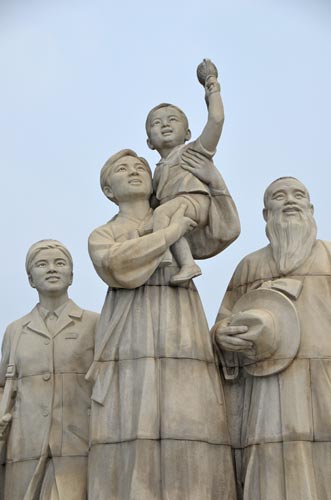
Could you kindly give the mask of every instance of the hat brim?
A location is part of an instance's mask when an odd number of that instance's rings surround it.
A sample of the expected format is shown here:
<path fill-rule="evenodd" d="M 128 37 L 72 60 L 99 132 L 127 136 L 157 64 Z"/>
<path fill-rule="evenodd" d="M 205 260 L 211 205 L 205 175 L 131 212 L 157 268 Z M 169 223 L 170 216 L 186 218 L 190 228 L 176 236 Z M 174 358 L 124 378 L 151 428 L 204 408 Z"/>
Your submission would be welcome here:
<path fill-rule="evenodd" d="M 288 367 L 295 357 L 298 351 L 300 344 L 300 325 L 296 309 L 292 302 L 281 292 L 271 289 L 265 289 L 262 288 L 250 291 L 241 297 L 234 305 L 233 314 L 254 309 L 263 309 L 268 311 L 273 315 L 276 330 L 276 334 L 278 338 L 277 347 L 275 351 L 267 360 L 255 361 L 241 354 L 242 364 L 246 372 L 254 376 L 265 376 L 278 373 Z"/>

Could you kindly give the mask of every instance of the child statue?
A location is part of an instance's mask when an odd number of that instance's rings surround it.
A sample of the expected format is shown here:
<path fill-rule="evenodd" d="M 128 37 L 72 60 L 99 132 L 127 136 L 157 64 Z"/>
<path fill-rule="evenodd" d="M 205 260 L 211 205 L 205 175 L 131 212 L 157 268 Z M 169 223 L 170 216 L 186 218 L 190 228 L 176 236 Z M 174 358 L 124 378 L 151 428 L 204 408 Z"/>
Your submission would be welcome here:
<path fill-rule="evenodd" d="M 146 121 L 147 143 L 150 148 L 157 150 L 161 157 L 154 172 L 153 187 L 157 201 L 160 205 L 155 209 L 153 219 L 153 232 L 168 227 L 172 216 L 177 211 L 179 207 L 184 205 L 185 209 L 184 215 L 192 219 L 198 227 L 206 226 L 208 222 L 208 214 L 210 203 L 210 192 L 208 187 L 190 171 L 186 169 L 185 155 L 188 149 L 201 154 L 209 160 L 213 159 L 221 134 L 224 121 L 224 111 L 220 91 L 220 86 L 217 79 L 218 74 L 215 65 L 206 58 L 197 68 L 198 79 L 205 89 L 205 96 L 208 112 L 207 122 L 200 136 L 191 143 L 185 144 L 191 137 L 187 118 L 181 109 L 171 104 L 163 103 L 153 108 L 149 113 Z M 170 247 L 180 269 L 170 282 L 174 285 L 178 285 L 201 274 L 201 269 L 194 261 L 188 241 L 184 236 Z M 166 250 L 160 265 L 164 266 L 171 265 L 172 257 L 170 250 Z"/>

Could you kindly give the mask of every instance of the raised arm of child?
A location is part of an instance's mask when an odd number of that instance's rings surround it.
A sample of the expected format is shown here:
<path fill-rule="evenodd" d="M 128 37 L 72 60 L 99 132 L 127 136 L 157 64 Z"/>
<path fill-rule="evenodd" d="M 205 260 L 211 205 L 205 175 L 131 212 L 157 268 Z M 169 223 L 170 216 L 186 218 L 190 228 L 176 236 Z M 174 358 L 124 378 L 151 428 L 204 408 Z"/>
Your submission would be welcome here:
<path fill-rule="evenodd" d="M 223 104 L 220 93 L 220 85 L 217 79 L 217 69 L 211 61 L 205 59 L 199 66 L 197 71 L 198 73 L 198 78 L 201 84 L 204 85 L 205 91 L 205 99 L 207 104 L 208 114 L 207 122 L 199 138 L 202 147 L 212 154 L 214 152 L 218 144 L 222 131 L 224 120 L 224 111 Z"/>

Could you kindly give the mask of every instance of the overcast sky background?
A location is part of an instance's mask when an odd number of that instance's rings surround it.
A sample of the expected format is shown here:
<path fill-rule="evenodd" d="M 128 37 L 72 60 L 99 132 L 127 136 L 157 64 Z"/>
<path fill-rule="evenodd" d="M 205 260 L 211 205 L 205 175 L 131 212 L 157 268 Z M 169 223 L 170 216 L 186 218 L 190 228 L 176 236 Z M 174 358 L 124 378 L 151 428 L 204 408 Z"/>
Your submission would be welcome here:
<path fill-rule="evenodd" d="M 261 214 L 263 192 L 267 185 L 278 176 L 292 175 L 301 179 L 309 188 L 321 239 L 331 239 L 330 217 L 331 149 L 330 127 L 331 109 L 331 3 L 327 0 L 205 0 L 136 1 L 86 0 L 0 0 L 0 82 L 1 248 L 1 333 L 7 324 L 28 312 L 37 301 L 36 292 L 29 287 L 24 268 L 25 255 L 29 246 L 40 238 L 60 239 L 73 254 L 75 278 L 69 295 L 83 308 L 100 311 L 107 288 L 94 271 L 87 252 L 87 238 L 91 231 L 111 218 L 117 210 L 103 195 L 99 187 L 99 171 L 106 159 L 120 149 L 129 147 L 146 157 L 153 169 L 159 155 L 147 148 L 144 124 L 146 116 L 151 107 L 163 101 L 175 103 L 187 113 L 193 138 L 199 135 L 206 121 L 206 112 L 203 89 L 196 79 L 196 66 L 206 56 L 218 65 L 226 117 L 223 133 L 215 160 L 238 207 L 242 226 L 241 237 L 223 253 L 201 264 L 203 276 L 195 280 L 211 326 L 227 284 L 235 267 L 243 256 L 267 243 Z"/>

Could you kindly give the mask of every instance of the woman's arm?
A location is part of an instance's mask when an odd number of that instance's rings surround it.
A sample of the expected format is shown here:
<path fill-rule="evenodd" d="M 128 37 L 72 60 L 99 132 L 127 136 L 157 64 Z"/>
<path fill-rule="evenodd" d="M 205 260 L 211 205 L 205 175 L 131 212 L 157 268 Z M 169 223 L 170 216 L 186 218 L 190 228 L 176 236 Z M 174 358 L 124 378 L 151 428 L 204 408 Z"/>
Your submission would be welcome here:
<path fill-rule="evenodd" d="M 184 161 L 182 168 L 189 171 L 209 187 L 211 201 L 210 205 L 208 223 L 204 228 L 199 228 L 188 236 L 189 243 L 194 257 L 202 259 L 208 258 L 219 253 L 232 243 L 240 235 L 240 223 L 238 213 L 234 202 L 221 175 L 211 160 L 198 151 L 189 148 L 181 155 Z"/>
<path fill-rule="evenodd" d="M 111 228 L 111 222 L 93 231 L 89 238 L 89 253 L 95 268 L 98 274 L 109 286 L 117 288 L 136 288 L 144 284 L 157 268 L 163 256 L 164 252 L 184 234 L 195 227 L 194 221 L 184 216 L 185 207 L 183 206 L 173 216 L 168 227 L 150 234 L 120 242 L 115 240 Z"/>

